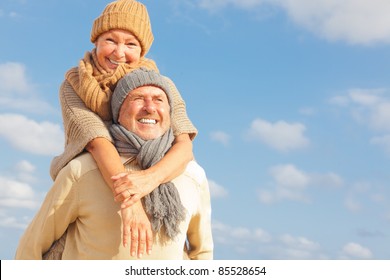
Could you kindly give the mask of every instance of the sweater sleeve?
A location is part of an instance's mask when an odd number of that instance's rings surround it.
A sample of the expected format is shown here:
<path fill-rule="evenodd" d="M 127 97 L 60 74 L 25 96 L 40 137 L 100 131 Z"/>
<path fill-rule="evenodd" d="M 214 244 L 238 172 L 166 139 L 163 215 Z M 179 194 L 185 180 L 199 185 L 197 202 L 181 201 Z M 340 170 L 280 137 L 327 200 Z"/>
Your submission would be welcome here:
<path fill-rule="evenodd" d="M 43 254 L 47 252 L 52 244 L 62 236 L 67 229 L 69 224 L 75 221 L 78 215 L 78 189 L 72 187 L 75 181 L 68 167 L 65 167 L 58 176 L 49 192 L 47 194 L 39 210 L 32 221 L 27 228 L 20 240 L 16 252 L 15 259 L 24 260 L 37 260 L 42 259 Z"/>
<path fill-rule="evenodd" d="M 200 183 L 198 190 L 199 190 L 199 202 L 197 211 L 192 217 L 188 228 L 187 235 L 189 248 L 188 249 L 188 257 L 192 260 L 209 260 L 213 259 L 213 242 L 211 224 L 211 208 L 210 193 L 209 188 L 208 181 L 204 173 L 203 178 Z M 199 167 L 196 169 L 202 170 L 203 173 L 203 168 Z"/>
<path fill-rule="evenodd" d="M 99 137 L 104 138 L 112 142 L 111 136 L 107 127 L 108 124 L 104 122 L 100 117 L 89 109 L 80 98 L 68 82 L 64 81 L 60 88 L 59 97 L 62 112 L 65 137 L 65 143 L 64 152 L 52 160 L 50 168 L 50 174 L 53 180 L 56 178 L 60 170 L 74 158 L 82 152 L 90 141 Z"/>
<path fill-rule="evenodd" d="M 195 138 L 198 132 L 197 130 L 189 118 L 186 111 L 186 105 L 178 90 L 172 80 L 166 77 L 171 91 L 173 95 L 174 111 L 173 109 L 172 126 L 175 137 L 181 134 L 189 134 L 192 141 Z"/>

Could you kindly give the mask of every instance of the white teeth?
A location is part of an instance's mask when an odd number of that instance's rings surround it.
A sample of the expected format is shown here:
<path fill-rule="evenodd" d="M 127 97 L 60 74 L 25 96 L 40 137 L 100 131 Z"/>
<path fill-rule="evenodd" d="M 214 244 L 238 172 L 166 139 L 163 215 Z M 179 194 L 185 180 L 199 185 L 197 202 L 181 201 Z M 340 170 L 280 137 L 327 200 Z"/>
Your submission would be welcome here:
<path fill-rule="evenodd" d="M 110 59 L 109 60 L 110 62 L 114 64 L 118 65 L 121 63 Z"/>
<path fill-rule="evenodd" d="M 150 119 L 140 119 L 139 122 L 145 124 L 156 124 L 157 123 L 156 120 Z"/>

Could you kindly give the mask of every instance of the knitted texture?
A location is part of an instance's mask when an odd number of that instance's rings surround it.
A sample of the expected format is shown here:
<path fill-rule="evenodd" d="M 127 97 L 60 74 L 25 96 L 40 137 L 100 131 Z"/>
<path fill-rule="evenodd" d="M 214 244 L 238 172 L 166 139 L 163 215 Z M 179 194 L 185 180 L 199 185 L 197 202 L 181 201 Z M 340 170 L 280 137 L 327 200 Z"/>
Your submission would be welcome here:
<path fill-rule="evenodd" d="M 146 213 L 151 217 L 152 230 L 156 233 L 165 233 L 170 239 L 174 239 L 176 235 L 180 233 L 180 224 L 185 218 L 186 213 L 184 207 L 181 202 L 179 193 L 172 182 L 168 182 L 162 184 L 157 188 L 143 198 Z M 137 161 L 142 169 L 146 169 L 156 164 L 162 158 L 172 145 L 174 138 L 171 128 L 165 134 L 158 138 L 150 140 L 144 140 L 132 132 L 122 126 L 117 124 L 113 124 L 110 130 L 115 141 L 115 145 L 119 153 L 123 156 L 128 156 L 137 155 Z"/>
<path fill-rule="evenodd" d="M 100 16 L 93 22 L 90 41 L 94 43 L 101 34 L 112 29 L 122 29 L 130 32 L 135 36 L 136 36 L 140 43 L 142 48 L 141 56 L 144 56 L 149 50 L 154 39 L 152 32 L 150 20 L 146 7 L 142 4 L 134 0 L 118 0 L 107 5 Z"/>
<path fill-rule="evenodd" d="M 65 145 L 63 153 L 53 159 L 50 166 L 50 174 L 53 180 L 56 178 L 60 170 L 74 158 L 82 152 L 90 141 L 97 138 L 104 138 L 112 141 L 107 125 L 111 125 L 111 113 L 110 98 L 117 81 L 127 73 L 134 69 L 125 65 L 121 66 L 113 73 L 109 73 L 103 70 L 96 61 L 95 49 L 91 53 L 87 52 L 82 63 L 86 65 L 84 68 L 77 67 L 69 70 L 63 83 L 60 89 L 59 96 L 62 113 L 65 136 Z M 165 77 L 173 98 L 173 107 L 171 120 L 174 136 L 182 134 L 189 134 L 191 139 L 195 138 L 198 131 L 188 117 L 185 103 L 174 83 L 169 78 Z M 157 68 L 154 62 L 142 57 L 142 66 L 157 71 Z M 108 120 L 103 122 L 103 118 Z"/>
<path fill-rule="evenodd" d="M 119 79 L 121 79 L 125 74 L 130 72 L 139 67 L 149 68 L 158 71 L 154 61 L 145 58 L 141 58 L 137 65 L 120 64 L 114 72 L 107 72 L 97 63 L 96 50 L 95 48 L 91 53 L 87 52 L 84 57 L 79 63 L 79 68 L 73 68 L 66 73 L 66 80 L 69 82 L 86 105 L 89 108 L 100 116 L 105 121 L 109 121 L 112 117 L 110 105 L 112 93 Z"/>
<path fill-rule="evenodd" d="M 97 115 L 89 109 L 76 93 L 74 89 L 68 81 L 64 81 L 60 88 L 59 100 L 60 102 L 62 113 L 65 138 L 65 144 L 63 153 L 53 158 L 50 167 L 50 174 L 53 180 L 55 179 L 62 168 L 78 155 L 83 152 L 89 142 L 96 138 L 104 138 L 112 142 L 113 141 L 107 127 L 107 124 Z"/>
<path fill-rule="evenodd" d="M 123 156 L 131 156 L 136 155 L 138 163 L 142 169 L 147 169 L 157 163 L 171 147 L 174 140 L 173 132 L 171 128 L 161 136 L 155 139 L 149 140 L 144 140 L 133 132 L 128 130 L 124 127 L 117 123 L 121 106 L 128 95 L 135 89 L 143 86 L 150 85 L 156 86 L 162 89 L 167 96 L 169 104 L 172 108 L 173 104 L 173 99 L 168 85 L 163 76 L 154 71 L 140 68 L 133 71 L 122 78 L 118 83 L 114 91 L 111 102 L 114 124 L 111 126 L 110 131 L 114 139 L 117 150 Z M 163 228 L 166 235 L 172 239 L 180 232 L 179 227 L 180 222 L 185 219 L 185 210 L 181 202 L 179 194 L 176 188 L 170 181 L 162 184 L 144 197 L 145 211 L 151 218 L 152 230 L 157 233 Z M 170 109 L 170 116 L 172 116 L 172 109 Z"/>
<path fill-rule="evenodd" d="M 172 104 L 172 100 L 173 100 L 169 85 L 167 83 L 164 77 L 156 72 L 155 71 L 142 68 L 133 71 L 124 76 L 117 84 L 117 85 L 112 96 L 111 106 L 112 112 L 112 118 L 114 123 L 118 123 L 120 109 L 124 101 L 130 92 L 135 89 L 139 87 L 146 86 L 155 86 L 161 88 L 165 93 L 167 95 L 169 104 Z"/>

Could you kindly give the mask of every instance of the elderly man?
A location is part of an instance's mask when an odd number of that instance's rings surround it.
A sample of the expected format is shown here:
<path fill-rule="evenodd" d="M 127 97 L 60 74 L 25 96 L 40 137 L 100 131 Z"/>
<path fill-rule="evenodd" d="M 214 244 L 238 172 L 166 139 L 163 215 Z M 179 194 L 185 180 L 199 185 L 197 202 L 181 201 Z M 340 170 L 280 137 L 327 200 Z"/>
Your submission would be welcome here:
<path fill-rule="evenodd" d="M 89 153 L 85 153 L 72 160 L 59 174 L 47 195 L 39 211 L 21 238 L 16 254 L 16 259 L 40 259 L 48 251 L 52 244 L 67 232 L 62 259 L 133 259 L 137 257 L 130 254 L 128 249 L 123 246 L 121 209 L 119 204 L 113 200 L 111 190 L 106 184 L 95 162 Z M 208 183 L 203 169 L 194 161 L 189 163 L 185 172 L 171 182 L 161 185 L 151 193 L 144 197 L 143 204 L 148 215 L 153 229 L 153 250 L 144 255 L 143 259 L 182 259 L 186 255 L 191 259 L 213 259 L 213 243 L 211 229 L 211 210 Z M 155 164 L 171 147 L 173 140 L 170 119 L 173 108 L 171 94 L 165 78 L 153 71 L 138 68 L 119 81 L 112 98 L 113 123 L 111 130 L 117 148 L 127 169 L 134 170 L 145 169 Z M 132 242 L 138 240 L 137 233 L 132 232 Z M 142 254 L 145 244 L 139 244 Z M 183 249 L 188 252 L 183 255 Z"/>

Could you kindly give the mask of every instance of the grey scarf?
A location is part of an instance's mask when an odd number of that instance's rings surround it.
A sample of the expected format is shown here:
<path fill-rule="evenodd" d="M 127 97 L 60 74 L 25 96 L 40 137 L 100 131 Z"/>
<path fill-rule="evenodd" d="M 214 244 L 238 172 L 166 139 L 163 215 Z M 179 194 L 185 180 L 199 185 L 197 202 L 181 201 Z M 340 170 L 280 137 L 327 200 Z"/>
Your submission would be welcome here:
<path fill-rule="evenodd" d="M 172 182 L 162 184 L 143 198 L 146 213 L 151 217 L 152 230 L 159 233 L 162 227 L 163 227 L 167 236 L 172 239 L 180 232 L 179 225 L 185 218 L 185 209 L 182 205 L 178 191 Z M 157 139 L 149 140 L 144 140 L 139 137 L 122 126 L 117 124 L 113 124 L 110 130 L 115 141 L 115 145 L 119 153 L 124 156 L 137 156 L 137 161 L 142 169 L 146 169 L 157 163 L 171 147 L 174 139 L 172 129 L 170 129 L 163 135 Z"/>

